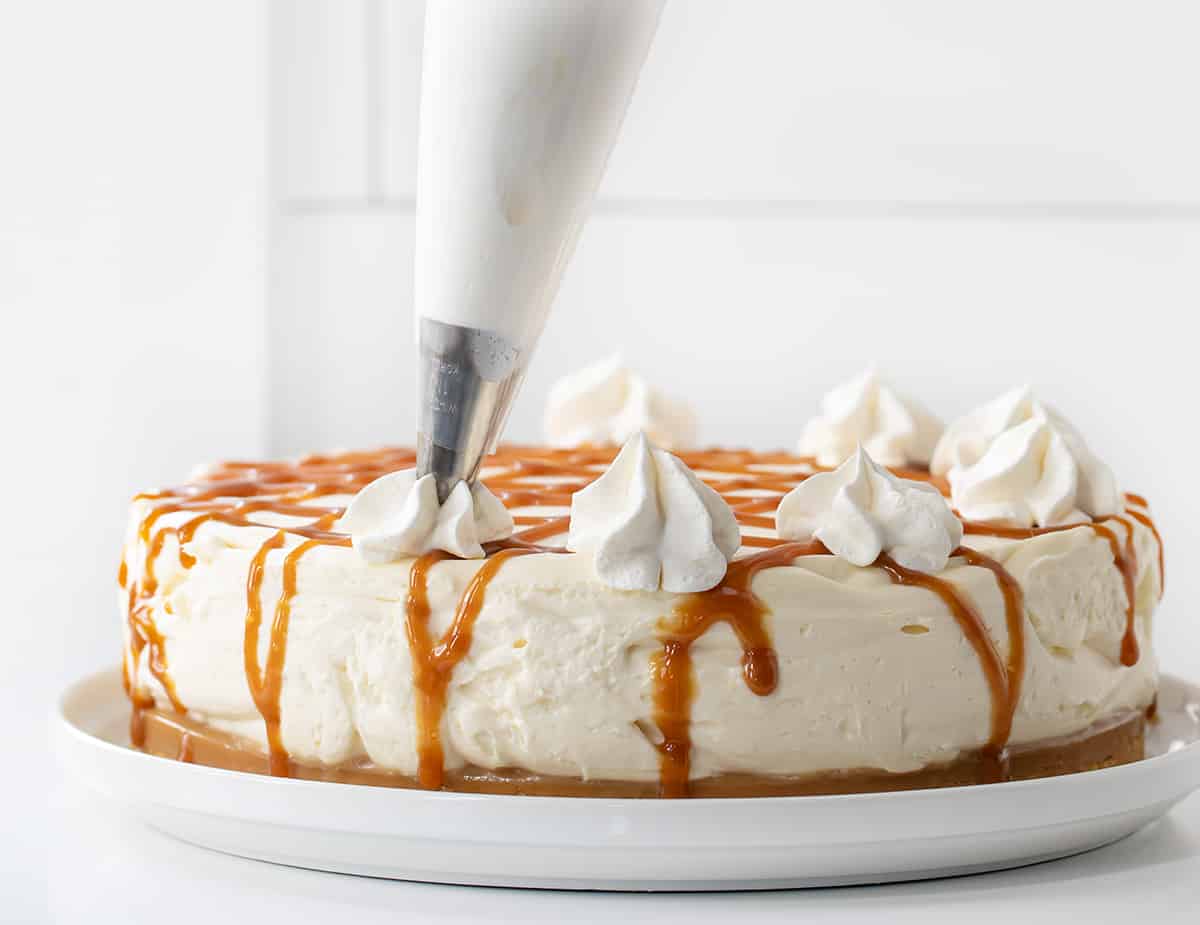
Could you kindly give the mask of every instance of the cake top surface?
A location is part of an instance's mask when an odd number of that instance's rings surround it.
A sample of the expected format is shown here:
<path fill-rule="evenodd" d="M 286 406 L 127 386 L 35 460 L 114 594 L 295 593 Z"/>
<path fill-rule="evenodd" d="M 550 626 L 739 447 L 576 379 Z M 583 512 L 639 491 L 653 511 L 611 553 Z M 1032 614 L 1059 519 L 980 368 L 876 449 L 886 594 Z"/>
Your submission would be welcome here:
<path fill-rule="evenodd" d="M 194 513 L 201 523 L 212 519 L 237 526 L 261 525 L 334 545 L 350 545 L 350 536 L 337 523 L 351 497 L 381 475 L 415 466 L 415 451 L 398 446 L 369 450 L 310 455 L 287 461 L 226 461 L 204 467 L 183 485 L 137 496 L 153 502 L 155 519 L 169 513 Z M 618 446 L 559 447 L 505 445 L 485 460 L 480 478 L 513 514 L 516 541 L 557 547 L 564 545 L 569 528 L 571 496 L 600 477 L 618 454 Z M 814 458 L 781 451 L 713 448 L 678 452 L 679 458 L 730 506 L 742 531 L 742 554 L 784 543 L 775 530 L 774 513 L 782 497 L 814 473 L 826 470 Z M 893 468 L 896 475 L 928 483 L 948 495 L 947 481 L 922 470 Z"/>

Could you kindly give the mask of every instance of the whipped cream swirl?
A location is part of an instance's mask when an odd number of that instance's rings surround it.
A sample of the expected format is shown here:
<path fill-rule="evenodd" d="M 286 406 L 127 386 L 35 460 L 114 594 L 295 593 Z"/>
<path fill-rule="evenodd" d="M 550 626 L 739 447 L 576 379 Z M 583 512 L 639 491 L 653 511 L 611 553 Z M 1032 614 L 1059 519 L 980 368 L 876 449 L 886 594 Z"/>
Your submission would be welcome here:
<path fill-rule="evenodd" d="M 861 444 L 876 461 L 886 466 L 927 465 L 942 431 L 942 423 L 918 404 L 898 394 L 870 368 L 854 379 L 831 390 L 823 398 L 821 415 L 809 421 L 805 427 L 798 445 L 801 454 L 815 457 L 820 466 L 837 466 L 854 454 Z"/>
<path fill-rule="evenodd" d="M 740 544 L 740 529 L 731 509 L 714 489 L 700 481 L 680 459 L 652 445 L 644 433 L 638 433 L 626 443 L 607 471 L 593 483 L 573 495 L 567 549 L 592 555 L 596 573 L 602 583 L 620 590 L 695 592 L 706 590 L 719 584 Z"/>
<path fill-rule="evenodd" d="M 694 444 L 696 427 L 695 418 L 686 406 L 664 396 L 624 365 L 619 354 L 560 379 L 550 391 L 544 416 L 544 428 L 548 442 L 556 446 L 575 446 L 587 443 L 601 445 L 623 444 L 638 432 L 644 432 L 656 445 L 669 449 L 683 448 Z"/>
<path fill-rule="evenodd" d="M 815 474 L 799 484 L 782 499 L 775 514 L 778 536 L 792 540 L 819 540 L 835 554 L 856 566 L 869 566 L 884 552 L 903 567 L 926 573 L 935 573 L 943 570 L 953 550 L 961 544 L 963 527 L 937 489 L 925 483 L 901 479 L 875 463 L 862 446 L 835 471 Z"/>
<path fill-rule="evenodd" d="M 1062 525 L 1120 513 L 1124 502 L 1111 469 L 1094 455 L 1076 429 L 1054 409 L 1037 399 L 1027 386 L 1006 393 L 964 417 L 949 427 L 935 450 L 931 466 L 933 473 L 948 476 L 954 505 L 965 519 L 1022 527 Z"/>
<path fill-rule="evenodd" d="M 485 554 L 481 544 L 511 536 L 514 527 L 511 515 L 501 502 L 481 483 L 458 482 L 444 503 L 438 501 L 435 479 L 431 474 L 416 479 L 415 468 L 388 473 L 366 485 L 352 500 L 338 524 L 338 528 L 351 534 L 353 546 L 367 562 L 377 564 L 420 555 L 438 549 L 462 558 L 482 558 Z"/>

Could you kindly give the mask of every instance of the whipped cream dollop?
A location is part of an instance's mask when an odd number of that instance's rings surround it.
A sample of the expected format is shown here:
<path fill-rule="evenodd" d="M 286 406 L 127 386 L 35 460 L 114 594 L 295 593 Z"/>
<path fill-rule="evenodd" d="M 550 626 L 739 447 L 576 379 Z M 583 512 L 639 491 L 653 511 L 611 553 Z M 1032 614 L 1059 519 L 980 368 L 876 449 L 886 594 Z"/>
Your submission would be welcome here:
<path fill-rule="evenodd" d="M 511 536 L 514 527 L 511 515 L 501 502 L 479 480 L 470 486 L 464 481 L 456 485 L 444 503 L 439 503 L 434 476 L 429 474 L 417 479 L 415 468 L 389 473 L 369 483 L 354 497 L 338 523 L 338 528 L 351 534 L 354 548 L 370 563 L 392 562 L 405 557 L 417 556 L 438 549 L 462 558 L 482 558 L 485 554 L 481 544 Z"/>
<path fill-rule="evenodd" d="M 558 380 L 549 393 L 544 418 L 544 429 L 548 442 L 556 446 L 574 446 L 586 443 L 622 445 L 638 432 L 644 432 L 656 445 L 669 449 L 679 449 L 692 445 L 695 439 L 696 425 L 694 416 L 688 407 L 661 394 L 625 365 L 619 354 Z"/>
<path fill-rule="evenodd" d="M 923 466 L 928 464 L 942 431 L 942 423 L 918 404 L 900 395 L 878 377 L 871 368 L 854 379 L 835 388 L 826 394 L 821 403 L 822 414 L 807 423 L 797 447 L 801 454 L 815 457 L 818 465 L 837 466 L 854 454 L 861 444 L 877 462 L 887 466 Z"/>
<path fill-rule="evenodd" d="M 778 536 L 792 540 L 819 540 L 835 554 L 858 567 L 872 565 L 882 552 L 889 554 L 900 566 L 925 573 L 935 573 L 943 570 L 953 550 L 962 542 L 963 526 L 937 489 L 925 483 L 900 478 L 879 466 L 862 446 L 835 471 L 815 474 L 799 484 L 782 499 L 775 514 Z"/>
<path fill-rule="evenodd" d="M 1080 434 L 1059 412 L 1037 399 L 1029 387 L 1019 387 L 986 404 L 950 426 L 936 448 L 930 470 L 949 479 L 953 504 L 965 519 L 1022 527 L 1053 526 L 1104 517 L 1121 512 L 1124 501 L 1111 469 L 1093 454 Z"/>
<path fill-rule="evenodd" d="M 603 584 L 622 590 L 693 592 L 707 590 L 719 584 L 740 544 L 740 529 L 731 509 L 714 489 L 703 483 L 680 459 L 653 445 L 644 433 L 638 433 L 627 441 L 609 468 L 596 481 L 573 495 L 567 549 L 593 555 L 596 573 Z"/>

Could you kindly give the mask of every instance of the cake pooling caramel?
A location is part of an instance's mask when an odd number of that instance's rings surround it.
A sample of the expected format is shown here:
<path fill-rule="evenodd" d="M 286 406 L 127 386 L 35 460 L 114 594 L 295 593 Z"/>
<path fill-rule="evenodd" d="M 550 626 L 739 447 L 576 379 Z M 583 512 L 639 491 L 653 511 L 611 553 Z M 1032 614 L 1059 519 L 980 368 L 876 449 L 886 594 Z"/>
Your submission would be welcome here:
<path fill-rule="evenodd" d="M 263 527 L 271 531 L 252 556 L 246 580 L 246 615 L 243 651 L 247 685 L 266 730 L 269 772 L 287 776 L 294 767 L 281 739 L 281 700 L 291 606 L 301 559 L 319 546 L 350 547 L 350 537 L 336 528 L 344 507 L 321 499 L 354 494 L 377 477 L 415 464 L 414 452 L 389 448 L 375 451 L 309 456 L 296 461 L 255 463 L 236 461 L 219 464 L 184 486 L 139 496 L 150 505 L 137 530 L 146 555 L 136 571 L 123 558 L 117 579 L 127 596 L 127 642 L 123 679 L 132 704 L 131 740 L 140 747 L 145 737 L 144 713 L 155 706 L 152 694 L 136 686 L 134 670 L 147 649 L 146 663 L 178 715 L 187 713 L 169 673 L 165 639 L 153 622 L 152 609 L 159 587 L 154 565 L 172 540 L 181 569 L 196 563 L 186 548 L 206 522 Z M 653 730 L 644 730 L 659 754 L 660 796 L 679 797 L 692 794 L 690 726 L 694 687 L 690 648 L 714 623 L 727 622 L 742 645 L 743 681 L 756 696 L 769 696 L 776 688 L 779 666 L 766 622 L 767 608 L 752 590 L 753 576 L 765 569 L 789 566 L 799 557 L 829 554 L 820 543 L 787 543 L 774 535 L 774 512 L 782 496 L 820 468 L 813 459 L 790 454 L 716 449 L 676 454 L 729 504 L 743 530 L 742 550 L 717 588 L 683 597 L 658 625 L 661 645 L 648 666 L 653 685 Z M 404 611 L 415 689 L 419 786 L 437 790 L 446 784 L 440 725 L 454 669 L 467 654 L 489 584 L 513 557 L 564 552 L 558 541 L 568 532 L 571 496 L 600 476 L 616 455 L 616 447 L 557 449 L 509 446 L 484 460 L 483 482 L 513 513 L 517 530 L 509 540 L 487 546 L 487 556 L 461 596 L 449 629 L 436 641 L 429 632 L 429 572 L 451 555 L 436 551 L 413 561 Z M 907 570 L 885 556 L 876 563 L 894 582 L 926 589 L 942 600 L 977 654 L 992 697 L 990 733 L 979 764 L 979 780 L 1003 779 L 1009 775 L 1006 749 L 1025 671 L 1024 610 L 1020 586 L 999 562 L 963 545 L 953 555 L 993 573 L 1004 598 L 1009 647 L 1003 659 L 972 601 L 948 580 Z M 1061 530 L 1088 528 L 1109 543 L 1127 595 L 1127 623 L 1120 654 L 1124 665 L 1139 660 L 1134 614 L 1137 562 L 1133 544 L 1133 520 L 1146 525 L 1157 539 L 1161 571 L 1162 542 L 1140 496 L 1129 495 L 1127 515 L 1114 518 L 1126 529 L 1123 543 L 1112 528 L 1099 522 L 1023 530 L 966 522 L 965 534 L 1023 538 Z M 268 631 L 265 665 L 259 660 L 264 618 L 262 584 L 269 562 L 281 555 L 282 589 Z M 948 495 L 947 482 L 922 470 L 901 470 L 898 475 L 927 482 Z M 282 515 L 298 521 L 291 525 L 266 524 L 255 515 Z M 190 515 L 181 524 L 165 527 L 157 523 L 170 512 Z"/>

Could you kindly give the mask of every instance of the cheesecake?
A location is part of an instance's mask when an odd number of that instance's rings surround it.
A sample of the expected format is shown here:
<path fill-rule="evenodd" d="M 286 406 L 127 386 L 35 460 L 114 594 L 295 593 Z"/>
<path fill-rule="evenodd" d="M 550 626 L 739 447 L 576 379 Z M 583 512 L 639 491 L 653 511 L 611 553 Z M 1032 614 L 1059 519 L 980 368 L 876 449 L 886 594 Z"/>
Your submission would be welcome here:
<path fill-rule="evenodd" d="M 1139 759 L 1158 684 L 1150 628 L 1163 585 L 1162 544 L 1145 498 L 1125 492 L 1064 417 L 1023 388 L 946 427 L 871 373 L 833 391 L 791 452 L 687 447 L 695 419 L 674 427 L 679 409 L 612 361 L 551 394 L 547 445 L 502 447 L 486 459 L 478 482 L 441 500 L 414 474 L 414 452 L 401 447 L 209 465 L 181 484 L 133 498 L 119 573 L 124 680 L 131 703 L 131 743 L 152 754 L 234 770 L 320 780 L 487 793 L 650 797 L 803 795 L 963 785 L 1076 772 Z"/>

